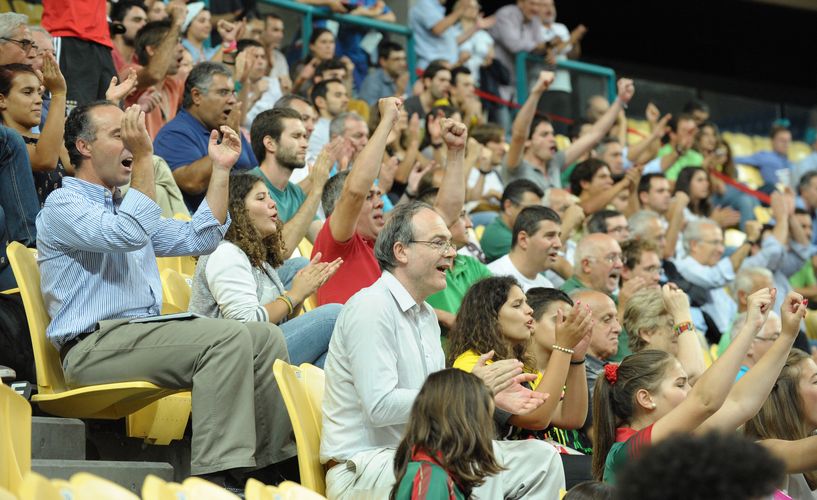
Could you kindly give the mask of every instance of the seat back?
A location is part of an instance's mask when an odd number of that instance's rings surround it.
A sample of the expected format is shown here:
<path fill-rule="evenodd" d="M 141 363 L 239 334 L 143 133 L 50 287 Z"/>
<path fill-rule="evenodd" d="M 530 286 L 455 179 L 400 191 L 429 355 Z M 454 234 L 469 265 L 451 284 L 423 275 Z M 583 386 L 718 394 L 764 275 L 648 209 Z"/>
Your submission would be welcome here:
<path fill-rule="evenodd" d="M 191 286 L 188 282 L 185 276 L 173 269 L 166 268 L 161 273 L 161 277 L 163 296 L 164 301 L 176 307 L 182 311 L 187 311 L 191 294 Z"/>
<path fill-rule="evenodd" d="M 283 500 L 284 498 L 275 486 L 268 486 L 257 480 L 249 478 L 245 486 L 245 498 L 248 500 Z"/>
<path fill-rule="evenodd" d="M 297 483 L 289 481 L 285 481 L 278 486 L 281 496 L 285 500 L 326 500 L 326 497 L 311 490 Z"/>
<path fill-rule="evenodd" d="M 193 476 L 186 479 L 182 484 L 184 492 L 184 497 L 192 499 L 223 500 L 239 500 L 238 496 L 219 486 L 206 480 Z"/>
<path fill-rule="evenodd" d="M 310 390 L 306 381 L 309 374 L 304 375 L 304 371 L 279 359 L 273 364 L 273 370 L 290 418 L 295 436 L 301 482 L 308 488 L 321 494 L 325 494 L 325 476 L 323 467 L 320 461 L 320 437 L 321 429 L 317 424 L 320 420 L 320 401 L 317 401 L 317 412 L 309 394 Z"/>
<path fill-rule="evenodd" d="M 183 486 L 177 483 L 169 483 L 154 475 L 150 474 L 145 479 L 143 483 L 141 492 L 143 500 L 175 500 L 183 498 Z M 181 497 L 179 495 L 180 491 L 182 493 Z"/>
<path fill-rule="evenodd" d="M 30 472 L 24 477 L 18 493 L 20 500 L 64 500 L 59 488 L 45 477 L 34 472 Z"/>
<path fill-rule="evenodd" d="M 138 496 L 121 486 L 106 479 L 84 472 L 80 472 L 73 475 L 70 480 L 70 483 L 74 493 L 73 500 L 96 500 L 100 499 L 113 500 L 140 500 Z"/>
<path fill-rule="evenodd" d="M 26 247 L 17 242 L 12 242 L 7 248 L 7 254 L 18 285 L 26 314 L 31 338 L 37 376 L 38 392 L 42 394 L 51 394 L 66 391 L 66 386 L 59 354 L 46 336 L 46 328 L 51 322 L 42 295 L 40 287 L 40 273 L 34 256 Z"/>
<path fill-rule="evenodd" d="M 13 391 L 10 387 L 0 384 L 0 488 L 5 488 L 13 492 L 18 492 L 24 476 L 30 471 L 31 465 L 31 406 L 25 399 Z"/>
<path fill-rule="evenodd" d="M 324 396 L 325 384 L 325 375 L 324 370 L 308 363 L 303 363 L 299 366 L 302 376 L 302 380 L 306 388 L 309 401 L 315 423 L 319 432 L 322 432 L 322 401 Z"/>
<path fill-rule="evenodd" d="M 313 249 L 313 245 L 308 239 L 304 237 L 298 245 L 298 249 L 301 256 L 311 260 L 311 256 Z"/>

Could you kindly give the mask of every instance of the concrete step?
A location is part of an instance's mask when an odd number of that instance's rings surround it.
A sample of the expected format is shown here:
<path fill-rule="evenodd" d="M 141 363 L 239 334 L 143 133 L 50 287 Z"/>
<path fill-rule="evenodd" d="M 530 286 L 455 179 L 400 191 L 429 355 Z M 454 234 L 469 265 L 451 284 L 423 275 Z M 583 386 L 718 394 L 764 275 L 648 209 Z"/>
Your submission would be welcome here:
<path fill-rule="evenodd" d="M 141 488 L 145 478 L 148 474 L 153 474 L 166 481 L 172 481 L 174 477 L 173 467 L 169 464 L 158 462 L 93 461 L 79 460 L 44 459 L 32 459 L 32 470 L 49 478 L 68 479 L 77 472 L 87 472 L 112 481 L 141 496 Z"/>
<path fill-rule="evenodd" d="M 86 459 L 86 434 L 84 422 L 78 419 L 47 417 L 32 417 L 32 459 L 49 459 L 82 460 Z"/>

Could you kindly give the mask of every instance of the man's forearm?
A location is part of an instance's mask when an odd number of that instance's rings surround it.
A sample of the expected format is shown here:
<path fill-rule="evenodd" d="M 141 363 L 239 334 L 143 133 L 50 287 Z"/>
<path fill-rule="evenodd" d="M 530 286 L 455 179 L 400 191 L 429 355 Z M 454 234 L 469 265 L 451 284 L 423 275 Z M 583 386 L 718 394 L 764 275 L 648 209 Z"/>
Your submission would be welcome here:
<path fill-rule="evenodd" d="M 154 170 L 153 166 L 152 155 L 146 155 L 142 157 L 133 157 L 132 171 L 130 187 L 139 191 L 154 201 L 156 201 L 155 187 Z"/>
<path fill-rule="evenodd" d="M 310 192 L 306 199 L 294 216 L 288 221 L 284 225 L 282 233 L 285 245 L 285 253 L 287 258 L 291 256 L 295 249 L 303 238 L 307 235 L 307 232 L 315 216 L 322 194 L 322 188 L 317 188 Z"/>
<path fill-rule="evenodd" d="M 206 156 L 186 165 L 173 170 L 174 179 L 181 190 L 186 193 L 194 195 L 203 193 L 206 190 L 211 177 L 212 167 L 212 162 L 208 156 Z"/>

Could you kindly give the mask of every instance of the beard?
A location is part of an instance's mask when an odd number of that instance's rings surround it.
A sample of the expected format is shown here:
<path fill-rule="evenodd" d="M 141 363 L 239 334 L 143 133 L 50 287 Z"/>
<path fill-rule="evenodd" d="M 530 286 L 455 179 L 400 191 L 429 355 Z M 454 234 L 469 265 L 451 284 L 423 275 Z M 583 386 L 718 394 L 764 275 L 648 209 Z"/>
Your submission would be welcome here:
<path fill-rule="evenodd" d="M 305 161 L 299 160 L 297 154 L 293 151 L 285 151 L 279 149 L 276 155 L 276 160 L 279 165 L 285 168 L 292 169 L 290 170 L 300 169 L 305 167 Z"/>

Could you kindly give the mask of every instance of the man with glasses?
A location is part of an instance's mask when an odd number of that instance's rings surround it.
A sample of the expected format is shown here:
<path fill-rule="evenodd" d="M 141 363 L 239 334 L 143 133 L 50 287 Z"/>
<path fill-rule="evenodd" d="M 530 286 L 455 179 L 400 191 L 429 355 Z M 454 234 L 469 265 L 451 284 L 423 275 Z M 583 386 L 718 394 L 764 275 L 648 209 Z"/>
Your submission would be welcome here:
<path fill-rule="evenodd" d="M 618 301 L 614 294 L 618 288 L 619 280 L 623 267 L 621 247 L 614 237 L 604 233 L 593 233 L 583 237 L 577 245 L 574 257 L 574 275 L 562 285 L 561 290 L 569 294 L 580 289 L 591 289 L 605 294 Z"/>
<path fill-rule="evenodd" d="M 774 311 L 770 311 L 766 322 L 760 332 L 756 334 L 750 347 L 741 363 L 740 368 L 736 377 L 736 381 L 745 375 L 766 353 L 770 349 L 781 333 L 782 326 L 780 317 Z M 746 320 L 746 313 L 741 313 L 733 324 L 731 332 L 733 336 L 737 336 Z"/>
<path fill-rule="evenodd" d="M 32 34 L 27 26 L 28 19 L 26 15 L 15 13 L 4 13 L 0 15 L 0 65 L 16 63 L 34 65 L 36 57 L 36 47 L 32 38 Z"/>
<path fill-rule="evenodd" d="M 186 81 L 182 101 L 182 106 L 175 118 L 162 127 L 154 141 L 155 154 L 165 159 L 172 170 L 175 181 L 182 192 L 186 203 L 191 212 L 195 212 L 205 195 L 212 170 L 212 162 L 206 153 L 211 130 L 227 125 L 235 131 L 240 131 L 241 103 L 236 100 L 235 87 L 230 70 L 221 63 L 204 62 L 194 66 Z M 241 155 L 236 163 L 235 170 L 245 170 L 253 168 L 258 164 L 250 144 L 240 133 L 242 144 Z"/>
<path fill-rule="evenodd" d="M 625 215 L 615 210 L 604 209 L 591 216 L 587 223 L 587 229 L 589 233 L 604 233 L 614 237 L 622 245 L 630 236 L 627 219 Z"/>

